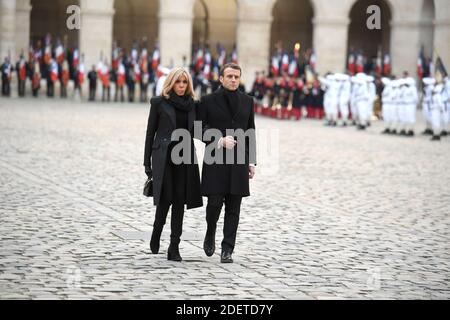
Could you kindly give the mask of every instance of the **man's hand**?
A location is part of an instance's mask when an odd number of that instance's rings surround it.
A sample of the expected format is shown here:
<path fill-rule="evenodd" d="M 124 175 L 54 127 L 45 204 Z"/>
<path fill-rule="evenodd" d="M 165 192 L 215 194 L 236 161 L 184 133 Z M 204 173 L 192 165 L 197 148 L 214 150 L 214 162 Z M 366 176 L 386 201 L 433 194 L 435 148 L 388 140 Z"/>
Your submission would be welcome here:
<path fill-rule="evenodd" d="M 253 179 L 254 175 L 255 177 L 256 170 L 254 166 L 250 165 L 249 168 L 249 179 Z"/>
<path fill-rule="evenodd" d="M 220 147 L 223 147 L 227 149 L 233 149 L 237 142 L 235 140 L 232 136 L 227 136 L 220 139 L 218 144 L 220 149 Z"/>

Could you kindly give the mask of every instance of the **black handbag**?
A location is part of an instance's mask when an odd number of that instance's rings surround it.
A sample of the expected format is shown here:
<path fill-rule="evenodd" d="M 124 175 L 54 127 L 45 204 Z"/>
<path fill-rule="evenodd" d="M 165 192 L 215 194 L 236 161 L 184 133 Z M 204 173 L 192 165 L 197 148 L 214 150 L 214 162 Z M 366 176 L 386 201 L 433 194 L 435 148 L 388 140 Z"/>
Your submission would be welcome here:
<path fill-rule="evenodd" d="M 153 195 L 153 183 L 152 179 L 148 178 L 144 185 L 143 191 L 143 195 L 148 197 L 152 197 Z"/>

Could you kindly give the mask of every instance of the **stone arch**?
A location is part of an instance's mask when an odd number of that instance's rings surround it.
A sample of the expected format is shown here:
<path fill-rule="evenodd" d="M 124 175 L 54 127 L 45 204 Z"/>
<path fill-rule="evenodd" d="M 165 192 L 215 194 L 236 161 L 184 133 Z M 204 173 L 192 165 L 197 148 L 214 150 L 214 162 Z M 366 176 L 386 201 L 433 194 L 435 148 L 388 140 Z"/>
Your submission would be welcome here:
<path fill-rule="evenodd" d="M 271 27 L 270 46 L 270 50 L 273 51 L 276 45 L 280 43 L 282 47 L 290 52 L 293 51 L 295 43 L 301 43 L 301 51 L 312 48 L 313 44 L 313 28 L 314 6 L 310 0 L 277 0 L 272 7 L 272 14 L 273 18 Z"/>
<path fill-rule="evenodd" d="M 113 20 L 113 40 L 117 41 L 120 46 L 128 52 L 131 48 L 135 39 L 140 44 L 144 38 L 146 38 L 147 48 L 152 49 L 154 45 L 158 40 L 158 35 L 159 21 L 158 17 L 159 7 L 159 0 L 114 0 L 114 8 L 115 12 Z"/>
<path fill-rule="evenodd" d="M 420 30 L 419 41 L 421 46 L 423 46 L 425 56 L 431 58 L 433 57 L 434 39 L 434 25 L 433 25 L 435 18 L 435 7 L 434 0 L 423 0 L 420 21 Z"/>
<path fill-rule="evenodd" d="M 385 0 L 357 0 L 352 4 L 349 14 L 350 22 L 348 30 L 348 53 L 352 50 L 361 52 L 369 58 L 376 57 L 378 49 L 381 48 L 383 53 L 390 53 L 391 26 L 392 14 L 393 11 L 390 3 Z M 375 5 L 379 7 L 381 12 L 381 29 L 368 29 L 366 23 L 369 16 L 366 9 L 371 5 Z"/>
<path fill-rule="evenodd" d="M 47 33 L 50 34 L 52 38 L 52 42 L 55 42 L 58 38 L 62 40 L 66 38 L 66 42 L 69 47 L 77 46 L 79 41 L 79 32 L 77 29 L 69 30 L 66 25 L 66 21 L 69 16 L 66 12 L 68 6 L 73 5 L 80 5 L 79 0 L 31 0 L 30 25 L 30 43 L 34 45 L 36 44 L 38 40 L 43 41 Z"/>
<path fill-rule="evenodd" d="M 194 16 L 193 23 L 192 43 L 193 47 L 209 45 L 213 54 L 217 54 L 216 49 L 216 45 L 219 41 L 223 45 L 228 53 L 231 52 L 236 42 L 237 16 L 237 4 L 236 0 L 230 1 L 200 0 L 196 0 L 194 4 L 193 11 Z"/>

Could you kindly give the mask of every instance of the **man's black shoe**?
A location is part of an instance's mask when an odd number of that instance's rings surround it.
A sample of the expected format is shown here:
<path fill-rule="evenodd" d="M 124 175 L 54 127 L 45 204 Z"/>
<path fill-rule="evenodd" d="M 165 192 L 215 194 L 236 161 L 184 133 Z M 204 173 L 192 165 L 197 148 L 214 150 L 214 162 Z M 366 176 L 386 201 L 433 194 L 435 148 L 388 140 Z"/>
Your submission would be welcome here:
<path fill-rule="evenodd" d="M 227 251 L 222 251 L 221 256 L 221 263 L 233 263 L 232 255 L 231 252 Z"/>
<path fill-rule="evenodd" d="M 434 136 L 429 140 L 433 141 L 437 141 L 441 140 L 440 136 L 436 135 L 432 135 Z"/>
<path fill-rule="evenodd" d="M 444 131 L 441 132 L 440 136 L 447 136 L 448 134 L 448 132 L 444 130 Z"/>
<path fill-rule="evenodd" d="M 387 128 L 386 127 L 382 133 L 383 134 L 390 134 L 390 129 Z"/>
<path fill-rule="evenodd" d="M 215 251 L 215 232 L 213 233 L 209 233 L 207 232 L 205 237 L 203 246 L 205 254 L 209 257 L 213 255 Z"/>

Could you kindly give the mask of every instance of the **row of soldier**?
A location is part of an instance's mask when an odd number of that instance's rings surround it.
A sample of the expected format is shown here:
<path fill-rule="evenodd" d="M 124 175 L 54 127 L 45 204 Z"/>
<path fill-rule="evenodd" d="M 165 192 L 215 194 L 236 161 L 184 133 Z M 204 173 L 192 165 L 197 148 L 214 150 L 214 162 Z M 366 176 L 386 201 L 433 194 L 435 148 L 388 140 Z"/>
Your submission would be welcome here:
<path fill-rule="evenodd" d="M 255 79 L 250 94 L 255 98 L 256 110 L 259 113 L 283 119 L 294 117 L 298 120 L 302 117 L 319 118 L 323 117 L 323 96 L 324 92 L 316 79 L 309 80 L 304 73 L 299 77 L 292 77 L 285 73 L 280 77 L 266 76 L 265 72 L 256 72 Z"/>
<path fill-rule="evenodd" d="M 432 135 L 431 140 L 438 141 L 441 136 L 446 136 L 450 134 L 450 80 L 448 76 L 441 81 L 437 81 L 433 78 L 423 78 L 423 88 L 422 111 L 426 124 L 426 128 L 423 133 L 426 135 Z"/>

